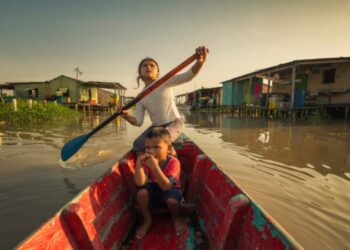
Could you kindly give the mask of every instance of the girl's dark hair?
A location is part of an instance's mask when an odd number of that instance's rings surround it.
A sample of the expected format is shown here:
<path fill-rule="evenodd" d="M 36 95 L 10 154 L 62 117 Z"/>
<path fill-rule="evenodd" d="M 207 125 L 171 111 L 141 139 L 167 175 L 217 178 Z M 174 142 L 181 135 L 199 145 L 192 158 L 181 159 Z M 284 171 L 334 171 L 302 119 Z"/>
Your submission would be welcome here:
<path fill-rule="evenodd" d="M 141 74 L 141 70 L 142 64 L 146 61 L 151 61 L 155 63 L 158 69 L 158 73 L 159 71 L 159 66 L 157 62 L 152 58 L 148 57 L 147 57 L 143 59 L 142 59 L 138 66 L 138 75 L 136 81 L 137 79 L 137 86 L 138 84 L 137 89 L 140 85 L 140 79 L 142 79 Z"/>
<path fill-rule="evenodd" d="M 163 140 L 167 145 L 172 145 L 172 143 L 171 136 L 169 132 L 166 128 L 162 127 L 155 127 L 146 133 L 145 138 L 150 139 L 155 138 L 159 138 Z"/>

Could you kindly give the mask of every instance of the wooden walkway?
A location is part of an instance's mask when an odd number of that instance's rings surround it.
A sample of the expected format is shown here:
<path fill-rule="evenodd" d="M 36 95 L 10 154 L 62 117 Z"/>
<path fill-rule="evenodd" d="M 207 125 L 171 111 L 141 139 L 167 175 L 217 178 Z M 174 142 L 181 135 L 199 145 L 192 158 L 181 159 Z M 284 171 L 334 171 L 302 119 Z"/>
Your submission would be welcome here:
<path fill-rule="evenodd" d="M 350 104 L 340 104 L 336 105 L 334 104 L 332 105 L 322 105 L 309 107 L 295 108 L 292 109 L 288 108 L 280 108 L 270 109 L 266 107 L 252 106 L 227 106 L 207 107 L 203 107 L 199 110 L 203 111 L 212 112 L 231 113 L 236 115 L 239 117 L 262 118 L 277 119 L 306 119 L 312 117 L 319 116 L 325 118 L 327 117 L 332 118 L 340 118 L 348 120 L 350 115 Z"/>
<path fill-rule="evenodd" d="M 102 106 L 101 104 L 97 104 L 79 103 L 65 103 L 62 105 L 69 107 L 78 111 L 81 111 L 85 113 L 95 113 L 106 112 L 110 112 L 112 108 L 114 111 L 115 107 L 116 106 Z"/>

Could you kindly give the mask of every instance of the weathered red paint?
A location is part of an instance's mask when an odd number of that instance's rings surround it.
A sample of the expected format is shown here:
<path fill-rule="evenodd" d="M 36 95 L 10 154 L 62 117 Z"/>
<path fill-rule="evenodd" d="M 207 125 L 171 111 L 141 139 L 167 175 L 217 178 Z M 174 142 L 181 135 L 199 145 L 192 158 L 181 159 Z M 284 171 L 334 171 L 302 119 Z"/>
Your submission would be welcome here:
<path fill-rule="evenodd" d="M 212 249 L 302 249 L 299 245 L 265 212 L 243 191 L 227 176 L 191 141 L 187 141 L 177 150 L 182 168 L 182 182 L 185 196 L 188 202 L 196 204 L 197 210 L 196 212 L 200 227 L 205 234 Z M 135 221 L 135 213 L 133 199 L 136 189 L 133 181 L 135 157 L 133 153 L 129 152 L 106 174 L 82 192 L 71 202 L 64 207 L 51 219 L 19 245 L 17 249 L 117 249 L 125 243 Z M 193 249 L 195 245 L 195 239 L 194 228 L 189 224 L 184 235 L 177 237 L 174 231 L 172 222 L 169 216 L 154 216 L 152 225 L 147 234 L 142 241 L 132 238 L 129 245 L 131 249 Z"/>
<path fill-rule="evenodd" d="M 72 249 L 76 248 L 76 246 L 70 237 L 70 235 L 66 233 L 67 229 L 65 225 L 61 222 L 59 215 L 56 215 L 41 227 L 31 236 L 22 244 L 17 248 L 18 250 L 31 249 L 45 249 L 49 250 Z"/>
<path fill-rule="evenodd" d="M 153 218 L 153 224 L 146 236 L 141 240 L 136 239 L 132 242 L 131 249 L 136 250 L 146 250 L 150 249 L 155 250 L 169 250 L 188 249 L 186 242 L 187 237 L 190 237 L 188 229 L 181 237 L 177 237 L 175 233 L 173 228 L 173 224 L 169 216 L 165 217 L 166 216 L 161 216 Z"/>

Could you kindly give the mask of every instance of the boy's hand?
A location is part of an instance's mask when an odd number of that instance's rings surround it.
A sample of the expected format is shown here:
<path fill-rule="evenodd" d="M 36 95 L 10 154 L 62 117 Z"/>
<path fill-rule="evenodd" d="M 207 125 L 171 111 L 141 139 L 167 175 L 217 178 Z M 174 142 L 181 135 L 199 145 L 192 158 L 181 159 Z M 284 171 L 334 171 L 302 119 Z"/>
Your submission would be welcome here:
<path fill-rule="evenodd" d="M 144 153 L 140 155 L 137 157 L 136 165 L 139 167 L 142 167 L 142 165 L 149 156 L 148 154 Z"/>
<path fill-rule="evenodd" d="M 149 154 L 145 153 L 140 154 L 137 158 L 137 161 L 141 161 L 140 162 L 145 160 L 145 159 L 149 157 Z"/>
<path fill-rule="evenodd" d="M 148 166 L 151 170 L 155 169 L 158 165 L 158 161 L 153 155 L 145 153 L 146 154 L 144 154 L 139 157 L 143 157 L 139 160 L 143 163 Z"/>

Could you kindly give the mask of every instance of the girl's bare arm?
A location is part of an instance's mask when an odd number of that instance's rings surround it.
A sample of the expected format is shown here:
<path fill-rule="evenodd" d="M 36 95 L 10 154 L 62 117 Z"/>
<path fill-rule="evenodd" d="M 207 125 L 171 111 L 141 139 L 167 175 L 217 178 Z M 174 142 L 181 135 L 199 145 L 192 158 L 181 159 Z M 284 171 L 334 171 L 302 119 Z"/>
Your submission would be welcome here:
<path fill-rule="evenodd" d="M 127 113 L 129 112 L 123 112 L 123 114 L 121 116 L 126 120 L 133 125 L 137 126 L 135 125 L 137 125 L 137 121 L 136 117 L 135 117 L 131 115 Z"/>

